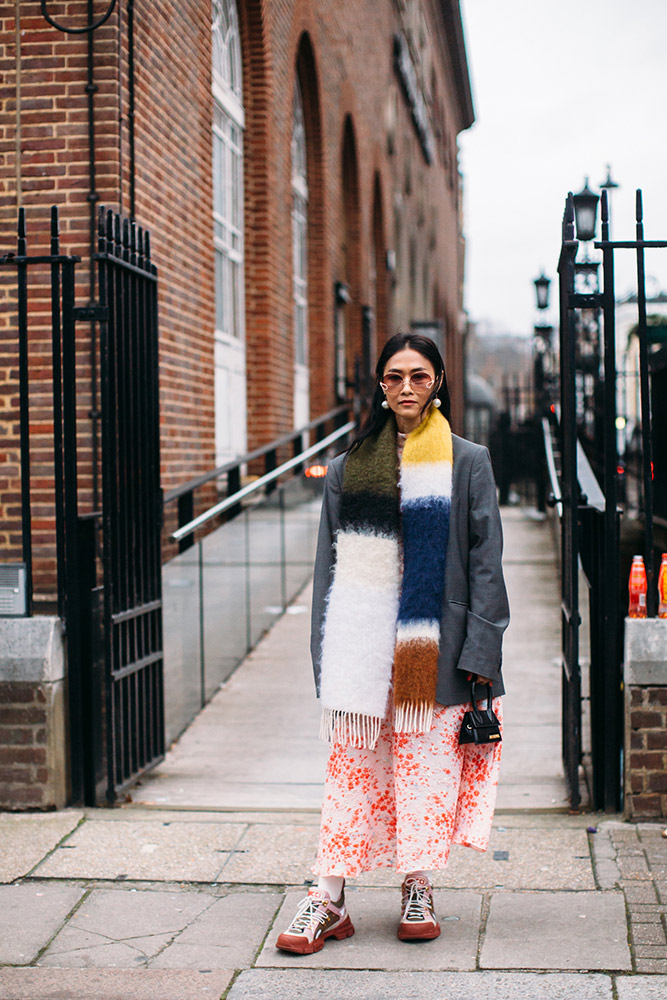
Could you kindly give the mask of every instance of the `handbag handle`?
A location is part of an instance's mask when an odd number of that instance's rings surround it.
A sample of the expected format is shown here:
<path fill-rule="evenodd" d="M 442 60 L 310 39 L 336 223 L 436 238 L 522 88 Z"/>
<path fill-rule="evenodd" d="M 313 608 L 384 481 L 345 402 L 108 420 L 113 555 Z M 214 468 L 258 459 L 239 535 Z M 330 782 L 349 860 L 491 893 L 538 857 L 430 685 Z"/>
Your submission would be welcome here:
<path fill-rule="evenodd" d="M 486 684 L 479 684 L 479 686 L 486 689 L 486 710 L 491 709 L 492 699 L 491 683 L 487 682 Z M 473 678 L 471 678 L 471 698 L 473 709 L 475 709 L 477 700 L 479 700 L 475 695 L 475 689 L 478 682 Z"/>

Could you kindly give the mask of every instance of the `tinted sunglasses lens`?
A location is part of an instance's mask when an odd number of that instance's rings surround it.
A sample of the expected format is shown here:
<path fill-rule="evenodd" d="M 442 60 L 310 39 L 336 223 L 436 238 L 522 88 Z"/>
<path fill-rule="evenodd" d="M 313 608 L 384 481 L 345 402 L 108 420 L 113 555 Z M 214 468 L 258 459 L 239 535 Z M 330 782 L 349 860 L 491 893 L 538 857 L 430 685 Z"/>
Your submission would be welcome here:
<path fill-rule="evenodd" d="M 411 377 L 411 382 L 414 387 L 423 388 L 433 383 L 433 380 L 429 374 L 425 372 L 417 372 Z"/>
<path fill-rule="evenodd" d="M 394 390 L 399 388 L 402 386 L 403 382 L 402 378 L 396 374 L 389 374 L 384 377 L 384 384 L 390 389 Z"/>

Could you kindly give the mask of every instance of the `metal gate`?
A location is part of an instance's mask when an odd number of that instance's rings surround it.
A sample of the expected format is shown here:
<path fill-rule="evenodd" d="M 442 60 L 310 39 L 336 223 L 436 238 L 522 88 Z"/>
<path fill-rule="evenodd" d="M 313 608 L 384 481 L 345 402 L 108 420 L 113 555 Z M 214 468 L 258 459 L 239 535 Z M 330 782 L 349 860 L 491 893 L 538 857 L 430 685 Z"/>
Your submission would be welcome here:
<path fill-rule="evenodd" d="M 560 421 L 558 443 L 560 455 L 562 637 L 563 757 L 572 808 L 580 806 L 579 771 L 582 758 L 582 683 L 579 644 L 580 610 L 579 575 L 582 568 L 589 592 L 590 644 L 590 696 L 592 796 L 593 808 L 616 812 L 622 807 L 623 751 L 623 715 L 622 636 L 627 594 L 621 584 L 620 503 L 622 496 L 619 481 L 625 474 L 625 463 L 619 464 L 617 410 L 616 309 L 614 259 L 616 251 L 630 249 L 636 254 L 638 351 L 641 412 L 637 416 L 641 439 L 638 491 L 648 580 L 648 615 L 655 615 L 653 500 L 653 478 L 664 475 L 665 454 L 654 459 L 646 307 L 645 250 L 667 247 L 667 242 L 644 240 L 641 191 L 636 192 L 636 240 L 611 241 L 607 191 L 602 192 L 602 239 L 593 244 L 602 254 L 602 288 L 597 281 L 597 263 L 588 258 L 578 263 L 573 194 L 567 196 L 559 270 L 560 304 Z"/>
<path fill-rule="evenodd" d="M 28 254 L 25 209 L 19 212 L 17 252 L 4 255 L 0 263 L 17 268 L 18 369 L 23 562 L 26 569 L 27 614 L 32 614 L 33 572 L 32 484 L 38 475 L 41 505 L 46 482 L 52 482 L 51 504 L 55 517 L 57 612 L 64 622 L 68 664 L 69 738 L 72 802 L 92 805 L 117 800 L 136 777 L 161 759 L 164 749 L 161 590 L 161 540 L 162 498 L 160 484 L 158 380 L 157 271 L 151 260 L 149 234 L 120 216 L 104 211 L 100 214 L 98 252 L 94 258 L 98 272 L 100 302 L 75 307 L 75 269 L 81 258 L 60 254 L 58 209 L 51 209 L 50 254 Z M 93 323 L 94 369 L 102 384 L 102 510 L 80 511 L 79 490 L 80 466 L 77 436 L 77 363 L 76 322 Z M 28 322 L 34 313 L 39 321 L 40 310 L 29 305 L 32 271 L 41 268 L 49 271 L 51 343 L 50 360 L 39 347 L 40 333 L 31 338 Z M 39 434 L 52 424 L 52 481 L 43 463 L 31 479 L 31 387 L 39 407 Z M 36 286 L 37 300 L 45 294 Z"/>
<path fill-rule="evenodd" d="M 109 211 L 100 215 L 98 264 L 100 306 L 107 316 L 101 323 L 100 357 L 102 400 L 104 634 L 106 689 L 108 799 L 114 801 L 139 774 L 156 763 L 164 754 L 164 733 L 161 556 L 162 498 L 160 484 L 157 293 L 157 270 L 150 257 L 150 233 Z"/>

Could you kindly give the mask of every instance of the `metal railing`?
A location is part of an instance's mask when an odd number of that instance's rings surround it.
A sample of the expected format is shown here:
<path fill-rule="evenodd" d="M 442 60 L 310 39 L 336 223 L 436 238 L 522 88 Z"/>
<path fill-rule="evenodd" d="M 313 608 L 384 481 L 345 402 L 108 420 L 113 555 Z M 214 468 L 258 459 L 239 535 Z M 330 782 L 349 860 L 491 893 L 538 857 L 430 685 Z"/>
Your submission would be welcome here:
<path fill-rule="evenodd" d="M 228 462 L 167 492 L 164 497 L 164 506 L 177 502 L 177 529 L 170 534 L 171 539 L 179 541 L 179 551 L 184 551 L 194 544 L 193 532 L 200 526 L 223 513 L 232 516 L 240 512 L 239 502 L 245 498 L 237 495 L 242 492 L 241 479 L 243 469 L 262 460 L 264 465 L 263 483 L 259 486 L 256 481 L 251 492 L 264 486 L 270 487 L 278 476 L 289 470 L 285 467 L 276 475 L 279 452 L 292 448 L 293 458 L 289 469 L 295 469 L 306 459 L 304 445 L 307 435 L 314 431 L 317 443 L 310 451 L 310 456 L 326 449 L 331 442 L 323 444 L 328 423 L 337 428 L 338 438 L 347 435 L 358 419 L 358 402 L 355 398 L 352 408 L 355 420 L 347 421 L 352 407 L 347 404 L 340 405 L 297 429 L 262 447 Z M 213 483 L 222 484 L 227 494 L 227 501 L 221 501 L 197 517 L 197 526 L 187 531 L 182 530 L 194 521 L 195 496 L 198 490 Z M 233 497 L 237 497 L 234 502 L 227 502 Z"/>
<path fill-rule="evenodd" d="M 297 473 L 311 458 L 345 445 L 357 425 L 356 419 L 341 420 L 350 415 L 350 406 L 342 406 L 259 451 L 273 465 L 272 455 L 314 430 L 321 439 L 225 497 L 169 533 L 180 544 L 181 552 L 163 565 L 165 676 L 165 720 L 167 743 L 176 738 L 265 633 L 286 610 L 312 574 L 319 520 L 322 479 L 313 479 Z M 167 499 L 173 502 L 232 469 L 238 469 L 259 455 L 255 451 L 170 493 Z M 328 434 L 322 433 L 331 420 L 342 424 Z M 205 531 L 220 516 L 227 519 L 212 530 Z M 298 604 L 290 610 L 302 614 L 306 609 Z"/>

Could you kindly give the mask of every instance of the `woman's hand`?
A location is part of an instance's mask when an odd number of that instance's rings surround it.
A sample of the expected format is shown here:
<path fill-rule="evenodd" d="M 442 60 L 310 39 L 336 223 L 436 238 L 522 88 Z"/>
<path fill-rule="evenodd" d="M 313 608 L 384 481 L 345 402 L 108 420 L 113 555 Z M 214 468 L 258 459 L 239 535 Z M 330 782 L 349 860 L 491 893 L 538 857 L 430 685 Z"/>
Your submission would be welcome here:
<path fill-rule="evenodd" d="M 481 684 L 483 685 L 487 684 L 492 687 L 493 682 L 488 678 L 482 675 L 478 674 L 475 677 L 475 683 Z M 473 676 L 471 673 L 467 675 L 467 680 L 471 681 Z"/>

